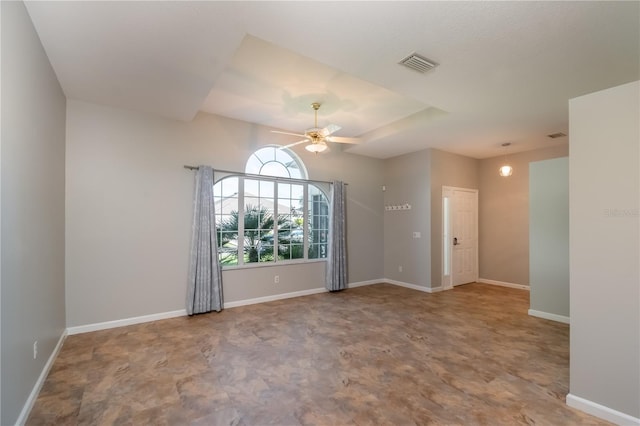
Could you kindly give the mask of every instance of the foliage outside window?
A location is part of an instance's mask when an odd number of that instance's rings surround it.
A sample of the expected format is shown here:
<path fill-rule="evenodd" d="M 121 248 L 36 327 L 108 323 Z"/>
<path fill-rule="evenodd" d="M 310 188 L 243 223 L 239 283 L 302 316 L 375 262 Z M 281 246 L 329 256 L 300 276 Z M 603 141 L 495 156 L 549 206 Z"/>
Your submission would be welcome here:
<path fill-rule="evenodd" d="M 288 179 L 306 179 L 305 167 L 287 149 L 275 146 L 258 149 L 249 159 L 245 169 L 247 174 L 258 175 L 262 177 L 227 176 L 214 184 L 214 192 L 219 261 L 224 266 L 237 266 L 323 258 L 327 257 L 328 231 L 328 201 L 322 190 L 312 183 L 293 181 Z"/>

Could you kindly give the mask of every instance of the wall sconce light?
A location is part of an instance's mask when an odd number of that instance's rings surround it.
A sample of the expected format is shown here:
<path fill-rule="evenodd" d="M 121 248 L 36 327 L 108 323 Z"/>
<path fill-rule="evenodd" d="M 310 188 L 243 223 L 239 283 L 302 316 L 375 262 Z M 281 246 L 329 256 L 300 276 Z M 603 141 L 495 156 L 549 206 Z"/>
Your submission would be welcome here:
<path fill-rule="evenodd" d="M 512 175 L 513 173 L 513 168 L 512 166 L 508 164 L 506 150 L 507 152 L 508 148 L 511 144 L 510 142 L 507 142 L 502 144 L 502 146 L 505 150 L 505 154 L 504 163 L 499 169 L 499 175 L 503 177 L 507 177 Z"/>

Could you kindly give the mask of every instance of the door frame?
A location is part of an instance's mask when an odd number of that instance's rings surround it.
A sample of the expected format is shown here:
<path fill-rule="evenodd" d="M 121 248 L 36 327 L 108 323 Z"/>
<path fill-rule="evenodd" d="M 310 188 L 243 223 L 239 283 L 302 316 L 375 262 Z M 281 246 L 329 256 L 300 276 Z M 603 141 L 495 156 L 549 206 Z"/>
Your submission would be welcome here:
<path fill-rule="evenodd" d="M 479 227 L 479 209 L 478 205 L 479 193 L 478 189 L 447 186 L 442 185 L 442 198 L 441 202 L 442 208 L 441 235 L 440 242 L 442 250 L 441 263 L 441 277 L 443 290 L 449 290 L 453 289 L 452 273 L 454 260 L 453 256 L 452 231 L 452 211 L 450 201 L 452 197 L 452 192 L 455 190 L 475 193 L 475 210 L 476 214 L 475 239 L 475 256 L 476 254 L 474 277 L 476 282 L 479 277 L 479 243 L 478 239 Z"/>

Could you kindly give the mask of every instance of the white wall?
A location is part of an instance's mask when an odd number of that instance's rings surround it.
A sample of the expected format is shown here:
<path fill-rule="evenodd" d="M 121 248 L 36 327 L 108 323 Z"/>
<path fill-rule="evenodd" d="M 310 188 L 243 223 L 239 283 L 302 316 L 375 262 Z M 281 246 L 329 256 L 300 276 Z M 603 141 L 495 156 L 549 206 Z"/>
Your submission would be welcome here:
<path fill-rule="evenodd" d="M 149 115 L 70 100 L 67 111 L 67 246 L 67 326 L 76 326 L 184 309 L 192 215 L 193 173 L 182 166 L 206 164 L 220 169 L 243 171 L 249 155 L 261 145 L 290 142 L 290 138 L 272 133 L 261 126 L 202 113 L 191 122 L 176 121 Z M 296 151 L 306 165 L 311 179 L 324 180 L 340 179 L 347 182 L 349 281 L 355 282 L 381 278 L 383 274 L 383 234 L 382 161 L 346 153 L 335 149 L 329 154 L 314 155 L 297 146 Z M 273 266 L 223 272 L 225 303 L 324 286 L 324 262 L 293 266 Z M 272 282 L 276 273 L 281 277 L 279 285 Z"/>
<path fill-rule="evenodd" d="M 570 316 L 569 307 L 569 161 L 567 157 L 529 163 L 529 238 L 530 248 L 529 252 L 530 290 L 530 314 L 567 322 Z"/>
<path fill-rule="evenodd" d="M 1 337 L 2 355 L 0 368 L 2 392 L 0 425 L 10 425 L 16 422 L 36 382 L 65 328 L 64 237 L 65 98 L 22 2 L 1 2 L 2 53 L 1 60 L 2 145 L 1 162 L 1 283 Z M 33 342 L 38 340 L 38 358 L 33 360 Z"/>
<path fill-rule="evenodd" d="M 575 406 L 587 400 L 586 409 L 594 408 L 592 402 L 640 420 L 640 225 L 640 173 L 639 144 L 640 82 L 634 82 L 570 100 L 570 293 L 571 327 L 570 394 L 566 401 Z"/>

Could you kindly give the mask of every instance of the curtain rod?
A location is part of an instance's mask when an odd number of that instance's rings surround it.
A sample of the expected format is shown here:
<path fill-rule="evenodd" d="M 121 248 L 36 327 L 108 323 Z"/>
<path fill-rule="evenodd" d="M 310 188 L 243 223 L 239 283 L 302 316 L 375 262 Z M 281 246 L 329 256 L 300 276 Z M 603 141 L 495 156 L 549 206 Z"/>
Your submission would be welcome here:
<path fill-rule="evenodd" d="M 266 180 L 284 180 L 294 182 L 299 182 L 303 183 L 310 182 L 332 184 L 332 182 L 319 180 L 302 179 L 279 177 L 264 175 L 248 174 L 248 173 L 233 171 L 217 169 L 213 169 L 214 172 L 225 173 L 247 177 Z M 197 170 L 200 168 L 198 166 L 184 165 L 183 168 L 190 170 Z M 346 182 L 345 185 L 349 185 Z"/>

